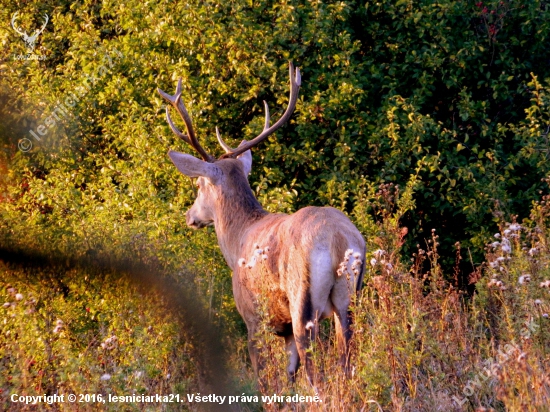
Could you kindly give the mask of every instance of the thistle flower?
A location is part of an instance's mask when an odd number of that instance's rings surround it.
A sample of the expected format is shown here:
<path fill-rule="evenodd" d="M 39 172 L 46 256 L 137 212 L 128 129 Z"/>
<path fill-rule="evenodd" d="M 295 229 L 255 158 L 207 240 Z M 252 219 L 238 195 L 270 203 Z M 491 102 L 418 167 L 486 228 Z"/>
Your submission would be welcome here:
<path fill-rule="evenodd" d="M 502 290 L 506 290 L 506 288 L 503 282 L 494 278 L 493 277 L 489 283 L 488 282 L 488 287 L 494 286 L 499 288 Z"/>
<path fill-rule="evenodd" d="M 254 255 L 251 260 L 248 262 L 247 267 L 249 268 L 253 268 L 255 266 L 256 262 L 256 258 Z"/>
<path fill-rule="evenodd" d="M 379 260 L 380 260 L 382 256 L 386 254 L 386 251 L 382 250 L 383 249 L 379 249 L 374 252 L 374 257 Z"/>
<path fill-rule="evenodd" d="M 105 339 L 104 342 L 102 342 L 100 346 L 104 349 L 110 350 L 115 349 L 115 348 L 117 345 L 117 337 L 114 335 L 112 335 L 112 336 Z"/>
<path fill-rule="evenodd" d="M 519 284 L 529 283 L 531 280 L 531 275 L 529 274 L 525 274 L 521 276 L 520 275 L 518 282 L 519 280 Z"/>
<path fill-rule="evenodd" d="M 511 245 L 508 239 L 506 238 L 502 238 L 501 246 L 501 250 L 505 253 L 511 253 Z"/>

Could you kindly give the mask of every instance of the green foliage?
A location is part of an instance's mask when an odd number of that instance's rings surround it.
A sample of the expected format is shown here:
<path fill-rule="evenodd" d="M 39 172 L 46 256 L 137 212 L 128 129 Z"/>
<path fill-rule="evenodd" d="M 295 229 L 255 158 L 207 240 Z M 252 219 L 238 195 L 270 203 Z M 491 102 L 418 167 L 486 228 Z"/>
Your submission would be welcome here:
<path fill-rule="evenodd" d="M 437 228 L 443 239 L 443 255 L 450 260 L 452 244 L 458 240 L 478 248 L 483 245 L 496 212 L 525 215 L 540 186 L 539 179 L 547 174 L 548 87 L 549 71 L 545 56 L 549 40 L 549 7 L 546 2 L 492 1 L 477 4 L 447 0 L 440 2 L 382 1 L 374 4 L 347 0 L 337 3 L 288 1 L 276 2 L 241 0 L 223 3 L 213 1 L 178 4 L 163 2 L 44 3 L 6 4 L 1 15 L 6 22 L 15 11 L 20 11 L 19 24 L 29 32 L 47 12 L 52 22 L 39 38 L 34 54 L 47 56 L 47 60 L 17 60 L 14 56 L 25 53 L 25 45 L 8 25 L 0 29 L 2 52 L 2 135 L 5 160 L 12 164 L 12 197 L 28 223 L 55 227 L 58 236 L 79 237 L 78 223 L 91 218 L 104 228 L 115 224 L 140 226 L 147 236 L 159 238 L 183 226 L 180 213 L 193 199 L 188 183 L 177 174 L 165 157 L 166 148 L 183 147 L 168 132 L 156 86 L 171 91 L 178 76 L 184 79 L 183 99 L 187 102 L 199 136 L 210 151 L 218 153 L 213 137 L 216 124 L 232 145 L 256 135 L 262 127 L 262 100 L 269 102 L 275 118 L 287 102 L 287 60 L 293 60 L 302 70 L 304 80 L 297 112 L 291 122 L 254 152 L 257 164 L 250 179 L 261 200 L 272 210 L 291 211 L 308 204 L 329 204 L 352 212 L 366 186 L 392 182 L 403 186 L 412 172 L 420 167 L 415 212 L 404 216 L 412 245 L 425 237 L 425 229 Z M 56 120 L 39 143 L 29 134 L 86 81 L 88 75 L 98 79 L 62 120 Z M 15 151 L 17 142 L 26 136 L 35 146 L 29 154 Z"/>
<path fill-rule="evenodd" d="M 9 394 L 24 394 L 30 396 L 49 394 L 101 394 L 106 398 L 107 394 L 143 394 L 167 392 L 182 393 L 192 391 L 196 384 L 196 373 L 190 351 L 189 338 L 174 319 L 166 321 L 170 311 L 162 296 L 140 290 L 125 277 L 91 270 L 87 273 L 75 270 L 65 271 L 61 268 L 41 269 L 20 269 L 1 264 L 0 269 L 0 338 L 0 401 L 4 410 L 18 410 L 20 405 L 9 401 Z M 70 410 L 75 406 L 68 402 L 54 404 L 60 410 Z M 118 410 L 117 404 L 94 405 L 103 410 Z M 93 405 L 87 402 L 78 404 L 90 409 Z"/>
<path fill-rule="evenodd" d="M 0 230 L 3 241 L 38 250 L 51 250 L 74 256 L 109 255 L 162 265 L 182 282 L 195 283 L 212 318 L 229 329 L 231 336 L 241 336 L 244 327 L 235 310 L 231 294 L 231 279 L 211 229 L 193 233 L 186 227 L 184 213 L 195 198 L 191 182 L 179 175 L 166 156 L 167 149 L 191 150 L 172 135 L 164 119 L 164 107 L 156 87 L 171 92 L 180 76 L 183 80 L 183 96 L 202 144 L 212 153 L 221 153 L 213 136 L 217 125 L 231 146 L 260 133 L 263 123 L 263 100 L 268 101 L 274 119 L 280 116 L 288 100 L 287 63 L 292 59 L 304 75 L 296 112 L 289 123 L 255 150 L 251 186 L 268 211 L 290 212 L 306 205 L 332 205 L 350 214 L 367 238 L 370 253 L 383 248 L 395 269 L 427 242 L 434 227 L 441 238 L 435 261 L 422 260 L 414 270 L 429 269 L 448 274 L 456 257 L 453 245 L 460 240 L 464 257 L 456 271 L 469 273 L 482 259 L 484 245 L 502 220 L 514 215 L 527 216 L 549 171 L 548 153 L 550 70 L 549 58 L 550 6 L 547 1 L 491 0 L 483 2 L 407 0 L 353 1 L 258 1 L 252 0 L 171 2 L 163 0 L 118 2 L 0 1 L 0 31 Z M 422 298 L 428 290 L 422 281 L 388 280 L 387 296 L 414 295 L 413 299 L 364 317 L 360 358 L 369 359 L 358 372 L 359 385 L 388 404 L 404 399 L 387 387 L 428 377 L 436 383 L 465 366 L 454 352 L 440 350 L 439 343 L 463 330 L 443 317 L 461 311 L 455 295 Z M 8 24 L 14 12 L 19 11 L 18 25 L 29 33 L 41 24 L 44 12 L 51 20 L 37 41 L 33 56 L 46 56 L 44 60 L 18 58 L 27 52 L 25 44 Z M 441 335 L 419 338 L 441 363 L 434 372 L 424 360 L 428 349 L 419 350 L 409 340 L 418 336 L 407 328 L 424 315 L 428 319 L 415 330 L 425 333 L 435 330 Z M 437 317 L 426 316 L 430 306 L 450 303 Z M 17 149 L 22 138 L 35 145 L 28 153 Z M 374 312 L 380 307 L 365 298 L 363 309 Z M 190 280 L 181 269 L 190 265 L 198 275 Z M 242 338 L 236 345 L 237 357 L 246 358 Z M 484 330 L 476 318 L 472 340 Z M 379 260 L 370 275 L 381 276 L 383 268 Z M 465 337 L 453 349 L 462 350 L 469 344 Z M 29 131 L 38 134 L 40 125 L 45 133 L 38 142 Z M 371 323 L 380 327 L 367 339 Z M 411 386 L 407 389 L 413 398 L 420 393 Z M 448 359 L 455 361 L 448 370 L 442 364 Z M 454 285 L 468 286 L 465 276 Z M 392 358 L 394 350 L 409 356 Z M 377 343 L 377 332 L 388 339 Z M 486 345 L 478 356 L 491 353 Z M 368 399 L 356 393 L 365 406 Z M 404 341 L 388 341 L 402 335 Z"/>

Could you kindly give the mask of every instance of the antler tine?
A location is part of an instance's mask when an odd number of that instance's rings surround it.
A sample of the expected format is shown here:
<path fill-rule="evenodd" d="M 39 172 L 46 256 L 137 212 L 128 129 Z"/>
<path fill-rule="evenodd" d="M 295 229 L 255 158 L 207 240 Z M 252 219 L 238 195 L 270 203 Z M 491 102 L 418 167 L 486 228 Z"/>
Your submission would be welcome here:
<path fill-rule="evenodd" d="M 216 125 L 216 135 L 219 143 L 222 147 L 226 153 L 231 153 L 236 149 L 233 149 L 224 142 L 219 131 L 218 127 Z"/>
<path fill-rule="evenodd" d="M 241 145 L 237 148 L 225 153 L 220 158 L 236 157 L 238 155 L 252 148 L 264 140 L 289 120 L 295 108 L 297 102 L 299 90 L 301 83 L 301 77 L 299 68 L 294 69 L 293 63 L 289 61 L 290 91 L 289 104 L 283 116 L 273 125 L 269 128 L 269 109 L 267 103 L 264 103 L 266 114 L 264 129 L 257 137 L 246 143 Z"/>
<path fill-rule="evenodd" d="M 266 130 L 269 128 L 270 124 L 270 114 L 268 105 L 266 101 L 264 100 L 265 117 L 264 130 Z"/>
<path fill-rule="evenodd" d="M 182 139 L 187 143 L 192 146 L 192 144 L 188 136 L 184 134 L 176 127 L 171 118 L 169 112 L 169 108 L 167 105 L 166 110 L 166 118 L 169 125 L 169 126 L 173 132 L 175 134 Z"/>
<path fill-rule="evenodd" d="M 190 116 L 184 104 L 181 100 L 182 88 L 182 81 L 180 77 L 176 89 L 176 93 L 172 96 L 163 91 L 159 87 L 157 90 L 161 96 L 163 98 L 173 106 L 179 114 L 186 126 L 187 132 L 187 136 L 180 131 L 179 131 L 172 121 L 169 114 L 169 107 L 166 108 L 167 120 L 171 129 L 175 134 L 193 147 L 201 156 L 206 162 L 213 162 L 215 159 L 205 151 L 199 143 L 196 137 Z"/>

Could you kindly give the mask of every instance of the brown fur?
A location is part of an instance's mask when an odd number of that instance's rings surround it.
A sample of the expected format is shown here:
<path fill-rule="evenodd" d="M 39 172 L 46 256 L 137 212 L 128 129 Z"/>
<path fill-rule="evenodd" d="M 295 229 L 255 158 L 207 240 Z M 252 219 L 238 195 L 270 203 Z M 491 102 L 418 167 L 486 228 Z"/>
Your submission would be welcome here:
<path fill-rule="evenodd" d="M 351 333 L 348 309 L 352 291 L 360 288 L 361 275 L 348 281 L 346 276 L 338 276 L 337 271 L 347 249 L 351 248 L 360 253 L 363 260 L 365 243 L 359 232 L 342 212 L 332 208 L 306 207 L 291 215 L 267 213 L 254 197 L 240 160 L 224 159 L 214 163 L 214 179 L 202 181 L 198 200 L 188 213 L 188 223 L 201 227 L 209 223 L 197 221 L 199 216 L 207 215 L 215 227 L 220 247 L 227 262 L 233 271 L 233 289 L 236 305 L 248 328 L 250 357 L 257 373 L 263 364 L 256 346 L 256 334 L 260 320 L 257 312 L 260 296 L 266 296 L 271 325 L 277 334 L 285 337 L 288 350 L 297 354 L 305 365 L 309 381 L 314 384 L 313 366 L 307 351 L 310 341 L 316 335 L 319 319 L 334 312 L 338 330 L 337 334 L 343 367 L 349 368 L 349 355 L 348 344 Z M 291 363 L 287 369 L 292 380 L 298 365 L 291 357 Z M 268 246 L 267 260 L 255 252 L 260 249 L 265 251 Z M 240 259 L 250 264 L 255 256 L 257 261 L 251 266 L 239 264 Z"/>

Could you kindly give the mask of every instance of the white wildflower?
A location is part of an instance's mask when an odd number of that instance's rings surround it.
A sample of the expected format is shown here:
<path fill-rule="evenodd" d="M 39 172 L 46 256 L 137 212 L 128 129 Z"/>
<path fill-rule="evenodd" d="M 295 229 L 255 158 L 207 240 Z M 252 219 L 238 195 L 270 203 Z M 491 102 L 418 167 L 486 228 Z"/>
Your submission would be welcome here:
<path fill-rule="evenodd" d="M 505 236 L 506 236 L 510 235 L 511 231 L 509 229 L 505 229 L 507 230 L 503 230 L 505 231 L 503 232 Z"/>
<path fill-rule="evenodd" d="M 112 335 L 112 336 L 105 339 L 104 341 L 100 346 L 104 349 L 111 350 L 116 348 L 117 344 L 117 337 L 114 335 Z"/>
<path fill-rule="evenodd" d="M 491 261 L 493 262 L 489 262 L 490 267 L 492 268 L 496 268 L 498 266 L 498 262 L 496 261 Z"/>
<path fill-rule="evenodd" d="M 531 256 L 533 256 L 538 253 L 538 249 L 534 247 L 535 248 L 531 248 L 528 253 Z"/>
<path fill-rule="evenodd" d="M 550 288 L 550 280 L 546 280 L 546 281 L 540 283 L 540 287 L 543 288 Z"/>
<path fill-rule="evenodd" d="M 511 245 L 508 239 L 506 238 L 502 238 L 501 249 L 504 253 L 511 253 Z"/>
<path fill-rule="evenodd" d="M 374 257 L 379 260 L 382 259 L 380 258 L 386 254 L 386 251 L 379 249 L 374 252 Z"/>
<path fill-rule="evenodd" d="M 15 296 L 15 298 L 17 301 L 21 301 L 23 299 L 23 295 L 21 293 L 17 293 Z"/>
<path fill-rule="evenodd" d="M 374 266 L 377 264 L 377 260 L 374 258 L 373 257 L 370 261 L 370 263 L 373 267 Z"/>
<path fill-rule="evenodd" d="M 488 287 L 494 286 L 500 288 L 501 290 L 505 290 L 506 288 L 503 282 L 494 278 L 488 283 Z"/>
<path fill-rule="evenodd" d="M 529 274 L 525 274 L 519 277 L 519 284 L 529 283 L 531 280 L 531 275 Z"/>
<path fill-rule="evenodd" d="M 11 306 L 11 303 L 9 302 L 5 302 L 3 305 L 4 308 L 7 308 Z"/>
<path fill-rule="evenodd" d="M 362 255 L 358 252 L 355 252 L 353 255 L 353 256 L 355 259 L 359 259 L 361 256 Z"/>
<path fill-rule="evenodd" d="M 392 264 L 388 262 L 387 264 L 386 262 L 386 269 L 389 271 L 391 271 L 393 268 Z"/>
<path fill-rule="evenodd" d="M 546 313 L 545 312 L 542 316 L 545 318 L 548 318 L 550 316 Z"/>
<path fill-rule="evenodd" d="M 506 258 L 501 256 L 497 258 L 496 261 L 501 262 L 505 260 L 506 260 Z"/>
<path fill-rule="evenodd" d="M 543 302 L 539 299 L 537 299 L 533 302 L 537 305 L 541 305 L 542 303 Z"/>
<path fill-rule="evenodd" d="M 306 330 L 310 330 L 314 327 L 314 323 L 311 321 L 309 321 L 306 325 Z"/>
<path fill-rule="evenodd" d="M 101 381 L 106 381 L 111 379 L 111 375 L 107 373 L 103 374 L 100 378 Z"/>
<path fill-rule="evenodd" d="M 514 223 L 509 226 L 509 230 L 513 231 L 517 231 L 521 230 L 522 226 L 516 223 Z"/>
<path fill-rule="evenodd" d="M 493 248 L 497 248 L 500 244 L 500 242 L 498 241 L 496 241 L 490 244 L 492 245 L 489 245 Z"/>
<path fill-rule="evenodd" d="M 240 258 L 238 262 L 239 267 L 244 267 L 246 264 L 246 260 L 244 258 Z"/>
<path fill-rule="evenodd" d="M 501 233 L 497 233 L 493 236 L 496 238 L 500 238 L 501 235 L 499 234 Z"/>
<path fill-rule="evenodd" d="M 249 268 L 253 268 L 255 266 L 256 262 L 256 258 L 254 255 L 251 260 L 248 262 L 247 267 Z"/>

